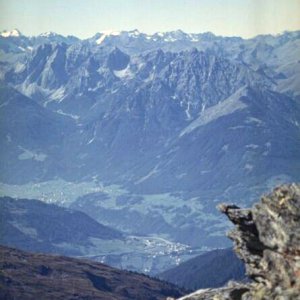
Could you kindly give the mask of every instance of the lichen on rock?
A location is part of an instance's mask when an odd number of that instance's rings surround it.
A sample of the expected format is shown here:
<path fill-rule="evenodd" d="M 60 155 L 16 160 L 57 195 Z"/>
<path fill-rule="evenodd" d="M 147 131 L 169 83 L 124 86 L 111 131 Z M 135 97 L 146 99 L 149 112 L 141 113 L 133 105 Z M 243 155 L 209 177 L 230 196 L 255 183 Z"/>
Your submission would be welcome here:
<path fill-rule="evenodd" d="M 238 256 L 245 262 L 247 274 L 252 281 L 248 283 L 232 283 L 223 288 L 201 290 L 180 299 L 184 300 L 202 300 L 206 299 L 221 300 L 266 300 L 270 299 L 285 300 L 300 299 L 300 184 L 281 185 L 270 194 L 262 197 L 260 202 L 251 209 L 242 209 L 234 205 L 220 204 L 219 208 L 222 213 L 226 214 L 235 227 L 228 235 L 234 242 L 234 249 Z"/>

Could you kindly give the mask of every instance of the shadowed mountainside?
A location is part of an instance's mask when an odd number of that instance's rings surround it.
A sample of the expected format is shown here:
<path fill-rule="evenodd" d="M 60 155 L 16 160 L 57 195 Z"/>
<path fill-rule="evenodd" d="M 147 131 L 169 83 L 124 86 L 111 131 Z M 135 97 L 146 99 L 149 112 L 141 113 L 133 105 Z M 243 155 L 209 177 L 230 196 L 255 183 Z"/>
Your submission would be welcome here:
<path fill-rule="evenodd" d="M 246 278 L 244 265 L 240 259 L 238 259 L 232 249 L 217 249 L 198 256 L 162 273 L 158 276 L 159 278 L 185 288 L 194 290 L 196 289 L 218 287 L 222 286 L 230 280 L 242 280 Z"/>
<path fill-rule="evenodd" d="M 28 251 L 48 253 L 55 253 L 74 256 L 84 254 L 84 249 L 92 246 L 91 239 L 108 240 L 123 239 L 122 233 L 116 230 L 112 229 L 97 222 L 85 214 L 81 212 L 61 207 L 51 204 L 47 204 L 37 200 L 21 199 L 15 199 L 8 197 L 0 197 L 0 223 L 1 229 L 0 240 L 0 244 L 12 247 L 16 247 Z"/>
<path fill-rule="evenodd" d="M 154 300 L 165 299 L 169 296 L 177 297 L 182 295 L 183 291 L 176 287 L 168 283 L 139 274 L 115 269 L 99 263 L 59 256 L 55 256 L 29 253 L 14 249 L 0 246 L 0 298 L 4 300 L 17 299 L 74 299 L 81 299 L 90 300 L 94 299 L 109 300 L 113 299 L 118 300 L 135 299 Z"/>

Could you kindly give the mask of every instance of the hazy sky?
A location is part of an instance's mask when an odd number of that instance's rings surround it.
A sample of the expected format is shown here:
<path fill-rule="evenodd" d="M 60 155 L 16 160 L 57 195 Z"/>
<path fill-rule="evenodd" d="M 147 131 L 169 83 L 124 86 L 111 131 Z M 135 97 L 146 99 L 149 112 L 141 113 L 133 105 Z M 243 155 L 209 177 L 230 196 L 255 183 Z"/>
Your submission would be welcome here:
<path fill-rule="evenodd" d="M 48 31 L 53 31 L 64 35 L 71 34 L 82 38 L 89 37 L 100 31 L 107 30 L 128 30 L 137 29 L 142 32 L 151 33 L 159 31 L 167 31 L 179 29 L 191 33 L 211 31 L 216 34 L 222 35 L 250 37 L 258 34 L 279 33 L 285 30 L 300 30 L 300 0 L 97 0 L 0 0 L 0 30 L 17 28 L 26 35 L 35 35 Z"/>

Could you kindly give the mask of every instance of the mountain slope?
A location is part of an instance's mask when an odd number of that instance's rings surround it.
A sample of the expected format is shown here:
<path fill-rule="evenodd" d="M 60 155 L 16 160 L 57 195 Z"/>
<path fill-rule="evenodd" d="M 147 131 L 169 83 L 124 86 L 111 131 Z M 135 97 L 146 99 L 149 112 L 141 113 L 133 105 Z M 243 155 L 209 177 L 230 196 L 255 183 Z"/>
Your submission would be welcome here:
<path fill-rule="evenodd" d="M 216 217 L 215 207 L 219 201 L 238 199 L 240 205 L 246 205 L 279 181 L 299 180 L 299 145 L 300 138 L 299 121 L 300 113 L 299 106 L 291 99 L 281 94 L 258 88 L 244 87 L 233 95 L 216 105 L 203 111 L 195 120 L 190 122 L 180 131 L 156 150 L 159 140 L 154 146 L 144 150 L 135 160 L 130 160 L 127 155 L 127 151 L 135 157 L 139 148 L 131 150 L 130 145 L 123 144 L 115 138 L 114 143 L 120 151 L 116 156 L 117 165 L 111 163 L 105 175 L 115 179 L 122 174 L 120 181 L 126 189 L 122 194 L 127 194 L 127 200 L 119 204 L 118 197 L 107 195 L 111 200 L 104 203 L 96 199 L 92 200 L 78 198 L 71 206 L 83 211 L 95 218 L 99 218 L 114 228 L 121 227 L 129 231 L 142 234 L 158 232 L 169 235 L 178 241 L 196 246 L 204 244 L 217 247 L 219 243 L 224 245 L 227 241 L 221 230 L 227 226 L 222 219 Z M 115 163 L 113 147 L 108 160 Z M 117 170 L 112 177 L 113 168 Z M 133 133 L 138 134 L 140 128 Z M 120 218 L 125 215 L 129 218 Z M 119 137 L 124 137 L 125 133 Z"/>
<path fill-rule="evenodd" d="M 25 199 L 14 199 L 7 197 L 0 197 L 0 226 L 1 230 L 0 239 L 0 244 L 34 252 L 49 253 L 87 258 L 97 261 L 104 262 L 111 266 L 122 269 L 126 269 L 148 274 L 152 274 L 160 272 L 168 267 L 176 264 L 178 260 L 187 259 L 194 256 L 200 252 L 190 251 L 188 246 L 149 236 L 132 236 L 110 228 L 101 224 L 100 220 L 96 221 L 84 213 L 52 204 L 47 204 L 41 201 Z"/>
<path fill-rule="evenodd" d="M 1 228 L 2 232 L 0 242 L 3 245 L 17 247 L 24 250 L 34 251 L 48 253 L 58 253 L 68 255 L 82 255 L 86 252 L 84 249 L 92 246 L 91 239 L 106 240 L 119 240 L 123 239 L 123 235 L 119 232 L 98 223 L 83 213 L 49 204 L 37 200 L 19 199 L 17 200 L 7 197 L 0 198 L 1 216 Z"/>
<path fill-rule="evenodd" d="M 245 87 L 224 101 L 204 111 L 179 134 L 179 138 L 175 139 L 168 152 L 164 153 L 157 161 L 158 167 L 156 173 L 139 183 L 142 189 L 147 189 L 147 183 L 163 190 L 196 190 L 198 186 L 203 190 L 217 191 L 217 185 L 224 191 L 231 186 L 256 185 L 252 180 L 258 180 L 258 176 L 262 176 L 259 180 L 266 183 L 272 176 L 283 174 L 297 178 L 297 170 L 299 166 L 300 157 L 298 152 L 300 132 L 299 124 L 300 112 L 299 105 L 291 99 L 280 94 L 263 89 L 250 87 Z M 279 139 L 284 139 L 286 143 L 283 148 L 280 144 Z M 216 187 L 211 190 L 211 182 L 218 182 Z M 276 156 L 277 162 L 276 166 L 271 164 Z M 209 198 L 214 198 L 213 193 Z"/>
<path fill-rule="evenodd" d="M 102 299 L 123 299 L 143 299 L 147 300 L 164 299 L 169 296 L 174 297 L 178 297 L 182 295 L 182 291 L 178 288 L 170 284 L 135 273 L 118 270 L 99 263 L 63 257 L 38 254 L 33 254 L 10 248 L 0 246 L 0 264 L 1 268 L 0 283 L 0 298 L 7 300 L 20 298 L 25 299 Z"/>
<path fill-rule="evenodd" d="M 196 257 L 158 275 L 159 278 L 191 290 L 216 287 L 220 287 L 226 284 L 230 280 L 236 280 L 240 281 L 246 278 L 245 275 L 245 269 L 243 263 L 236 256 L 232 249 L 222 249 L 211 251 Z"/>
<path fill-rule="evenodd" d="M 1 181 L 18 183 L 31 180 L 38 177 L 43 178 L 52 177 L 58 170 L 63 163 L 63 145 L 65 137 L 75 129 L 74 119 L 60 114 L 54 113 L 39 105 L 36 102 L 4 84 L 0 85 L 0 121 L 1 163 Z"/>

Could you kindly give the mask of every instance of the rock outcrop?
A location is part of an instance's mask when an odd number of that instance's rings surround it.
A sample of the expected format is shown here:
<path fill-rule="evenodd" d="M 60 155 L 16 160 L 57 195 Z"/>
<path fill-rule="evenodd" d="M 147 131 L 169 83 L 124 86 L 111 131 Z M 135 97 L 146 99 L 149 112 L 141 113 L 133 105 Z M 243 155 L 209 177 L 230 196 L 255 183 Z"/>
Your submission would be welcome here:
<path fill-rule="evenodd" d="M 215 299 L 222 300 L 259 300 L 276 299 L 281 300 L 300 299 L 300 184 L 291 184 L 275 188 L 271 194 L 262 197 L 261 201 L 251 209 L 241 209 L 234 205 L 229 205 L 221 204 L 219 207 L 220 211 L 226 214 L 235 227 L 229 234 L 235 245 L 234 249 L 238 256 L 245 262 L 247 274 L 252 281 L 247 284 L 234 282 L 223 288 L 201 290 L 180 299 L 189 300 Z"/>

